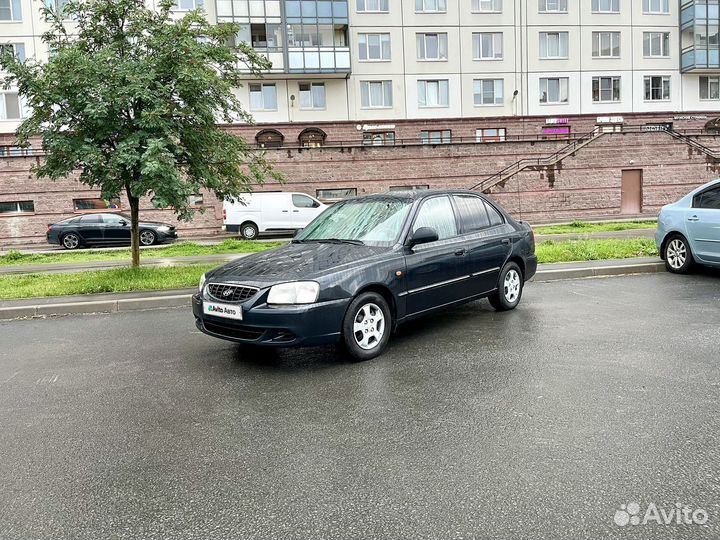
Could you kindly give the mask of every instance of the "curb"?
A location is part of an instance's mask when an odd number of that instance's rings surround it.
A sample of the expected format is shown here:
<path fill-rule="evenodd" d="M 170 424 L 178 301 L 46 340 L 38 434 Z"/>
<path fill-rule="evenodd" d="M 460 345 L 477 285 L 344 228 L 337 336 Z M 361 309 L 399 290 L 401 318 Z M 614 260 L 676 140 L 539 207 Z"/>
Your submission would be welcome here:
<path fill-rule="evenodd" d="M 189 292 L 182 294 L 136 298 L 114 299 L 94 301 L 86 301 L 24 306 L 0 307 L 0 320 L 4 320 L 78 314 L 127 312 L 132 311 L 190 306 L 193 292 Z M 547 282 L 565 280 L 616 276 L 638 274 L 645 274 L 665 272 L 665 266 L 663 262 L 614 265 L 582 268 L 539 269 L 532 281 L 537 282 Z"/>

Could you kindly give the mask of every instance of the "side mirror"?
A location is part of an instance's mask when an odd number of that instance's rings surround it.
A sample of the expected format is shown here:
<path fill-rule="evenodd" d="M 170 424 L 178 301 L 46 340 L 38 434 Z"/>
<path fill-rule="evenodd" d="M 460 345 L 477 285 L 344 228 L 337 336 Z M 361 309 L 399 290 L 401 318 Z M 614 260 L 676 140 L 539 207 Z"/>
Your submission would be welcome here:
<path fill-rule="evenodd" d="M 436 230 L 430 227 L 421 227 L 414 232 L 411 236 L 409 242 L 409 247 L 411 248 L 417 245 L 422 244 L 433 242 L 437 241 L 439 239 L 438 234 Z"/>
<path fill-rule="evenodd" d="M 118 223 L 122 226 L 127 226 L 128 224 L 128 222 L 123 220 Z"/>

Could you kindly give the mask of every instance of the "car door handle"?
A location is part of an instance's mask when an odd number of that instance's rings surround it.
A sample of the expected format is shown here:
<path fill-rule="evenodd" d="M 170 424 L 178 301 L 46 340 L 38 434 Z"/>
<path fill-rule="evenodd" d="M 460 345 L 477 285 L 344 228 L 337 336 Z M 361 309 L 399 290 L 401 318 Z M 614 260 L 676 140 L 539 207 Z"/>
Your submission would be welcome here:
<path fill-rule="evenodd" d="M 293 210 L 293 213 L 299 213 L 299 210 Z"/>
<path fill-rule="evenodd" d="M 464 248 L 459 250 L 454 253 L 455 256 L 463 256 L 467 254 L 467 249 Z"/>
<path fill-rule="evenodd" d="M 695 216 L 688 217 L 688 221 L 693 222 L 701 221 L 699 217 L 695 215 Z"/>
<path fill-rule="evenodd" d="M 290 211 L 288 210 L 282 210 L 283 213 L 287 213 Z"/>
<path fill-rule="evenodd" d="M 502 244 L 507 245 L 511 244 L 511 240 L 509 238 L 505 238 L 501 240 Z"/>

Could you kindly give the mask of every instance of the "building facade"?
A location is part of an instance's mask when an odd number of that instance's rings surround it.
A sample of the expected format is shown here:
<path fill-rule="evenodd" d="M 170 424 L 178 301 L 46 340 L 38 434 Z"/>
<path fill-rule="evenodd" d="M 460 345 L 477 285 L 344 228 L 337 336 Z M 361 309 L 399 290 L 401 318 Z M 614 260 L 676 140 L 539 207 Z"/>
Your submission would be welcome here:
<path fill-rule="evenodd" d="M 687 190 L 715 176 L 720 152 L 720 0 L 178 0 L 177 13 L 202 6 L 211 22 L 236 22 L 242 27 L 235 40 L 248 42 L 273 63 L 262 79 L 247 79 L 237 94 L 257 124 L 226 127 L 264 149 L 287 179 L 286 185 L 268 184 L 256 189 L 304 191 L 328 201 L 391 189 L 474 186 L 495 178 L 489 191 L 511 209 L 534 221 L 602 216 L 651 214 Z M 28 171 L 39 155 L 0 145 L 0 245 L 42 240 L 45 224 L 75 213 L 124 206 L 123 201 L 101 201 L 98 193 L 71 180 L 49 187 L 39 184 Z M 36 0 L 0 0 L 0 42 L 20 56 L 47 58 L 39 37 L 48 25 L 38 13 Z M 180 224 L 185 235 L 221 232 L 221 202 L 201 193 L 194 202 L 203 213 L 191 224 Z M 0 143 L 9 144 L 25 110 L 13 89 L 0 93 Z M 149 197 L 143 204 L 152 217 L 171 220 L 171 213 L 154 209 Z M 504 178 L 501 173 L 528 159 L 538 162 Z M 632 189 L 632 205 L 622 197 Z"/>

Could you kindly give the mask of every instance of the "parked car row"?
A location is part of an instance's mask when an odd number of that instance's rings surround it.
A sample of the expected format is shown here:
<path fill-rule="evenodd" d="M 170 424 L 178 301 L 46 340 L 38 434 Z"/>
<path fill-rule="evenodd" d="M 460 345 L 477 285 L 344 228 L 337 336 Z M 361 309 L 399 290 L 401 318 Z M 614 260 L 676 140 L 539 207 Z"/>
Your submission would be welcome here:
<path fill-rule="evenodd" d="M 71 250 L 87 246 L 110 245 L 129 245 L 131 240 L 131 234 L 130 217 L 121 213 L 92 213 L 84 215 L 73 217 L 48 226 L 46 236 L 48 243 L 61 245 L 66 249 Z M 139 222 L 139 235 L 140 245 L 149 246 L 178 238 L 176 228 L 169 224 L 153 222 Z"/>

